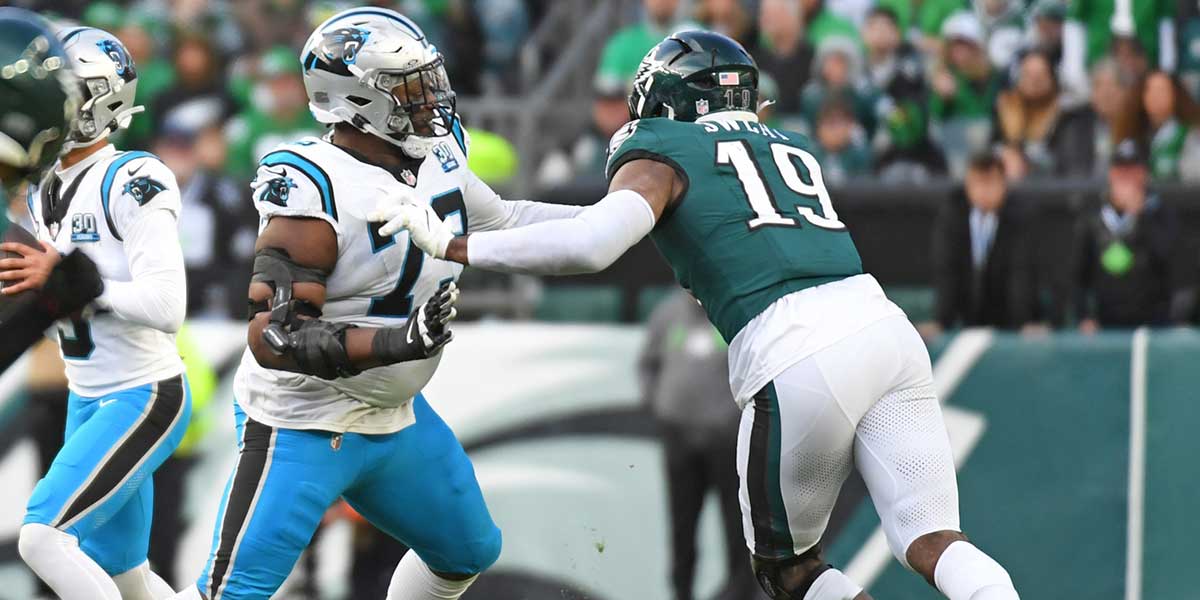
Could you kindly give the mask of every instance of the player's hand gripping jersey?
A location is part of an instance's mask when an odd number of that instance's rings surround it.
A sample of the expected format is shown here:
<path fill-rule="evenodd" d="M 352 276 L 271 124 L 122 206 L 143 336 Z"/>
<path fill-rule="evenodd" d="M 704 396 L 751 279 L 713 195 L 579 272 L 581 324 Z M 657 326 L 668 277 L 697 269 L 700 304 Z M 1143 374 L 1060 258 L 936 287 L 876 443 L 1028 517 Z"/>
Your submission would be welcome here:
<path fill-rule="evenodd" d="M 338 260 L 326 283 L 327 298 L 323 308 L 323 320 L 375 327 L 400 325 L 435 292 L 442 281 L 458 279 L 462 265 L 431 258 L 410 243 L 407 231 L 385 237 L 378 232 L 382 224 L 367 221 L 377 204 L 399 186 L 415 187 L 416 196 L 431 203 L 438 214 L 454 223 L 457 234 L 519 225 L 537 209 L 533 203 L 503 200 L 467 169 L 466 149 L 470 143 L 456 121 L 453 135 L 443 138 L 424 159 L 415 159 L 403 168 L 387 170 L 326 141 L 312 137 L 280 146 L 261 159 L 251 193 L 264 225 L 273 216 L 318 218 L 330 223 L 338 238 Z M 440 356 L 370 369 L 355 376 L 330 380 L 263 368 L 247 350 L 235 381 L 238 401 L 252 418 L 272 426 L 375 433 L 395 432 L 412 423 L 411 399 L 428 383 L 440 360 Z"/>
<path fill-rule="evenodd" d="M 39 184 L 28 187 L 27 202 L 38 238 L 50 242 L 63 256 L 78 248 L 96 263 L 106 287 L 94 313 L 63 320 L 56 325 L 71 389 L 80 395 L 92 397 L 169 378 L 184 371 L 173 336 L 182 318 L 184 299 L 182 271 L 164 268 L 169 264 L 182 264 L 179 247 L 169 235 L 171 245 L 158 233 L 164 228 L 174 228 L 182 205 L 174 174 L 156 157 L 146 152 L 121 152 L 109 145 L 67 169 L 56 166 Z M 164 297 L 119 298 L 135 278 L 130 268 L 143 270 L 142 277 L 164 276 L 171 281 L 162 288 Z"/>
<path fill-rule="evenodd" d="M 762 125 L 752 113 L 729 111 L 703 116 L 694 123 L 660 118 L 631 121 L 613 136 L 606 173 L 609 178 L 627 161 L 648 158 L 672 165 L 687 186 L 679 200 L 663 214 L 650 235 L 682 286 L 694 295 L 730 345 L 731 376 L 735 394 L 742 403 L 761 388 L 780 367 L 873 321 L 875 317 L 899 313 L 868 274 L 864 276 L 860 257 L 845 225 L 840 220 L 826 190 L 816 158 L 808 150 L 812 142 L 802 135 Z M 792 296 L 789 306 L 775 302 L 797 291 L 844 280 L 844 285 L 823 288 L 823 295 Z"/>

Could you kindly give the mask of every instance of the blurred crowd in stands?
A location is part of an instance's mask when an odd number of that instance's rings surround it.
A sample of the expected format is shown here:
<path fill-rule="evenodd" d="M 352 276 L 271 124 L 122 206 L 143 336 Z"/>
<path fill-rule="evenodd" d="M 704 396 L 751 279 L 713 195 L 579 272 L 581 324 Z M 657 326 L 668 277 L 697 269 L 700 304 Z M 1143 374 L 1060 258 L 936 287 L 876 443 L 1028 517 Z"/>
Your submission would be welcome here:
<path fill-rule="evenodd" d="M 830 187 L 866 180 L 900 184 L 966 181 L 940 211 L 931 248 L 936 306 L 926 333 L 960 325 L 1097 327 L 1195 322 L 1200 263 L 1170 203 L 1161 202 L 1155 187 L 1200 180 L 1200 7 L 1184 0 L 606 0 L 613 4 L 623 24 L 597 49 L 590 114 L 579 114 L 580 132 L 548 131 L 562 143 L 544 156 L 522 155 L 543 190 L 601 174 L 608 137 L 629 119 L 625 101 L 637 66 L 649 48 L 673 31 L 697 27 L 715 29 L 739 40 L 760 65 L 764 119 L 779 127 L 808 134 Z M 246 187 L 257 158 L 281 141 L 322 132 L 308 111 L 297 52 L 314 26 L 338 10 L 366 3 L 394 8 L 414 18 L 445 55 L 451 81 L 460 97 L 522 97 L 518 65 L 522 46 L 555 5 L 549 0 L 377 0 L 373 2 L 282 0 L 30 0 L 17 2 L 47 14 L 110 30 L 125 42 L 139 69 L 137 101 L 148 110 L 114 140 L 123 149 L 147 149 L 160 155 L 180 180 L 188 218 L 181 220 L 192 316 L 240 317 L 257 221 Z M 1008 200 L 1012 189 L 1053 180 L 1088 181 L 1102 189 L 1099 201 L 1079 212 L 1074 238 L 1069 300 L 1052 312 L 1036 309 L 1046 275 L 1036 272 L 1028 222 L 1038 217 Z M 472 167 L 490 183 L 516 172 L 517 150 L 502 136 L 472 128 Z M 1113 160 L 1122 144 L 1128 159 Z"/>
<path fill-rule="evenodd" d="M 596 125 L 601 138 L 621 118 L 616 109 L 645 51 L 672 31 L 695 27 L 714 29 L 738 39 L 761 66 L 763 96 L 775 102 L 766 112 L 778 126 L 808 134 L 819 146 L 827 183 L 835 184 L 866 175 L 893 181 L 918 181 L 946 175 L 962 179 L 971 156 L 989 148 L 1001 155 L 1010 182 L 1032 177 L 1089 177 L 1104 174 L 1115 141 L 1132 138 L 1147 146 L 1154 181 L 1200 180 L 1200 112 L 1194 99 L 1200 90 L 1200 16 L 1195 2 L 1168 0 L 918 0 L 644 0 L 642 20 L 615 33 L 605 46 L 596 77 Z"/>

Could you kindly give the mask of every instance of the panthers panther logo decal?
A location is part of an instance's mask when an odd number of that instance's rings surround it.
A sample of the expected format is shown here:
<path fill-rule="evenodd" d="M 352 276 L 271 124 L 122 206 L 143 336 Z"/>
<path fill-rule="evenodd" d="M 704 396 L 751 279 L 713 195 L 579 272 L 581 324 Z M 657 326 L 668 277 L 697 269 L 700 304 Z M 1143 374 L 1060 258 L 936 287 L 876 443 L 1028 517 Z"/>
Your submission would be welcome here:
<path fill-rule="evenodd" d="M 126 51 L 123 46 L 108 39 L 97 42 L 97 46 L 112 59 L 116 66 L 116 74 L 121 77 L 124 81 L 129 82 L 136 78 L 135 68 L 131 58 Z"/>
<path fill-rule="evenodd" d="M 263 188 L 259 197 L 259 201 L 272 203 L 281 206 L 286 206 L 290 193 L 290 189 L 299 187 L 295 183 L 292 178 L 285 175 L 286 171 L 279 173 L 280 176 L 269 180 Z"/>
<path fill-rule="evenodd" d="M 363 29 L 351 27 L 345 27 L 328 32 L 323 35 L 322 49 L 329 60 L 338 60 L 347 65 L 355 63 L 357 55 L 369 37 L 370 32 Z"/>
<path fill-rule="evenodd" d="M 143 206 L 150 201 L 159 193 L 166 189 L 162 183 L 146 175 L 129 180 L 124 186 L 123 190 L 125 194 L 129 195 L 137 202 L 139 206 Z"/>

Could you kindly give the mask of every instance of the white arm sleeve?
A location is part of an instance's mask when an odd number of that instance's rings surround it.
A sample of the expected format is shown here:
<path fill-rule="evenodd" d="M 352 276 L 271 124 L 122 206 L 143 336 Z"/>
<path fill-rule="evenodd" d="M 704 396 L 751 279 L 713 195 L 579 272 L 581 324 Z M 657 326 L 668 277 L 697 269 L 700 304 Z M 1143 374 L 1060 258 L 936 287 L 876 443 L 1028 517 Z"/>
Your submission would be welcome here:
<path fill-rule="evenodd" d="M 469 231 L 464 233 L 499 230 L 528 225 L 550 220 L 571 218 L 581 213 L 586 207 L 536 202 L 524 200 L 505 200 L 473 173 L 468 173 L 464 198 L 468 213 Z"/>
<path fill-rule="evenodd" d="M 186 285 L 184 265 L 175 215 L 167 209 L 155 209 L 141 216 L 123 231 L 124 245 L 129 261 L 130 281 L 104 280 L 104 292 L 96 302 L 100 307 L 110 309 L 120 318 L 170 333 L 177 332 L 184 320 L 186 308 Z"/>
<path fill-rule="evenodd" d="M 641 195 L 631 190 L 619 190 L 609 194 L 596 204 L 585 208 L 572 218 L 551 220 L 516 228 L 471 234 L 468 243 L 468 261 L 471 266 L 497 271 L 534 274 L 561 275 L 597 272 L 606 268 L 654 228 L 655 220 L 653 209 Z"/>

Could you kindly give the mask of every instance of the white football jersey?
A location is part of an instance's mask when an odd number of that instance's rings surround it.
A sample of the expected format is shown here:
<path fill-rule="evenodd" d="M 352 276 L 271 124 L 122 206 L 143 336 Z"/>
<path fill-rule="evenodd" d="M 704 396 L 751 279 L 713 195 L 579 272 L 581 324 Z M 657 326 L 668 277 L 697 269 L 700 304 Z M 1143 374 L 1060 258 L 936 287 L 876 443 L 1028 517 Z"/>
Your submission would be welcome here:
<path fill-rule="evenodd" d="M 52 243 L 62 255 L 79 248 L 96 263 L 103 280 L 131 281 L 129 257 L 138 252 L 160 253 L 171 249 L 127 248 L 121 233 L 129 230 L 138 219 L 156 209 L 164 209 L 178 217 L 182 205 L 175 175 L 153 154 L 134 151 L 122 152 L 109 145 L 65 170 L 60 165 L 38 185 L 30 185 L 26 198 L 37 238 Z M 184 368 L 175 343 L 175 334 L 121 319 L 110 311 L 100 311 L 87 318 L 65 319 L 56 324 L 70 389 L 83 396 L 94 397 L 182 374 Z"/>
<path fill-rule="evenodd" d="M 455 227 L 457 234 L 506 227 L 511 217 L 511 203 L 503 200 L 467 168 L 467 138 L 457 127 L 455 134 L 442 139 L 425 158 L 398 169 L 378 166 L 321 138 L 311 137 L 281 145 L 261 159 L 253 187 L 253 199 L 261 217 L 260 230 L 274 216 L 319 218 L 329 223 L 337 234 L 338 260 L 326 283 L 326 298 L 321 319 L 371 327 L 403 326 L 410 314 L 427 301 L 443 281 L 458 279 L 463 265 L 431 258 L 409 242 L 406 230 L 387 238 L 377 233 L 382 224 L 368 222 L 367 217 L 390 191 L 405 185 L 415 188 L 417 197 L 428 202 Z M 413 422 L 411 401 L 432 377 L 441 356 L 366 370 L 356 376 L 331 380 L 261 367 L 247 348 L 235 379 L 235 395 L 249 417 L 275 427 L 375 434 L 399 431 Z"/>

